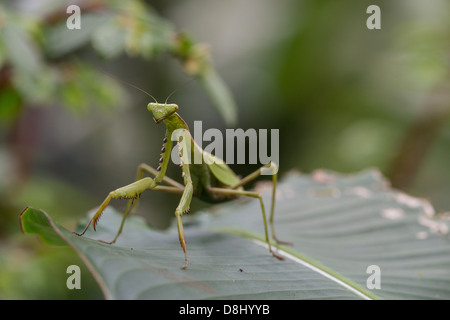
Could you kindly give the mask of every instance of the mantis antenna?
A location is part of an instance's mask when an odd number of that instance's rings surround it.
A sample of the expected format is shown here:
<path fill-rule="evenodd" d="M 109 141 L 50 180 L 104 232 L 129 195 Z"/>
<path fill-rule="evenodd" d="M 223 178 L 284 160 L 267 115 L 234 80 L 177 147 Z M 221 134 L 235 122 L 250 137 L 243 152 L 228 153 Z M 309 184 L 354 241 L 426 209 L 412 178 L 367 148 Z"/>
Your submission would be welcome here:
<path fill-rule="evenodd" d="M 168 99 L 175 93 L 184 87 L 192 81 L 195 79 L 190 79 L 184 83 L 170 93 L 167 97 L 165 101 L 165 104 L 167 104 Z"/>
<path fill-rule="evenodd" d="M 100 69 L 100 71 L 120 82 L 136 89 L 142 92 L 147 95 L 153 99 L 155 103 L 159 103 L 158 102 L 155 97 L 146 91 L 135 85 L 131 83 L 124 80 L 120 79 L 113 75 L 105 71 Z M 190 79 L 171 92 L 167 97 L 165 101 L 165 104 L 167 104 L 168 99 L 175 93 L 195 79 Z"/>
<path fill-rule="evenodd" d="M 116 79 L 123 83 L 128 85 L 138 90 L 151 97 L 155 102 L 156 103 L 158 103 L 156 99 L 150 94 L 144 90 L 126 81 L 120 79 Z"/>
<path fill-rule="evenodd" d="M 159 103 L 158 102 L 154 96 L 144 90 L 133 84 L 124 80 L 120 79 L 117 77 L 101 69 L 99 70 L 104 73 L 110 77 L 122 83 L 132 87 L 142 92 L 147 95 L 153 99 L 155 103 Z"/>

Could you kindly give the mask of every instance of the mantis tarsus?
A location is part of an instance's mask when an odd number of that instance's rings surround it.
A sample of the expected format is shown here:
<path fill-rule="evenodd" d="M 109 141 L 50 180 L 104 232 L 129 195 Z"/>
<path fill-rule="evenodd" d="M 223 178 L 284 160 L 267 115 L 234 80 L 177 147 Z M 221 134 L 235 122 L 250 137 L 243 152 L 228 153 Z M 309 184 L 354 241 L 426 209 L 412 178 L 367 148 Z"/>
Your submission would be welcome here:
<path fill-rule="evenodd" d="M 272 192 L 270 222 L 272 237 L 277 243 L 290 244 L 276 239 L 274 228 L 274 210 L 277 176 L 277 168 L 274 162 L 269 163 L 241 180 L 228 166 L 213 155 L 202 150 L 194 141 L 185 122 L 177 113 L 178 108 L 176 104 L 159 103 L 149 94 L 144 91 L 156 101 L 148 104 L 147 109 L 153 114 L 153 118 L 156 123 L 164 122 L 166 126 L 166 131 L 159 161 L 159 167 L 155 169 L 145 164 L 138 165 L 136 181 L 126 186 L 117 189 L 109 193 L 83 231 L 75 234 L 80 236 L 84 234 L 92 222 L 94 230 L 98 221 L 104 210 L 112 199 L 119 198 L 129 199 L 119 230 L 114 239 L 109 242 L 101 241 L 112 245 L 121 233 L 128 214 L 132 214 L 137 208 L 140 194 L 147 189 L 181 194 L 181 199 L 175 211 L 178 230 L 179 240 L 185 256 L 185 264 L 180 268 L 185 269 L 188 265 L 188 259 L 184 231 L 181 216 L 189 211 L 192 197 L 196 196 L 205 201 L 216 202 L 234 198 L 238 196 L 247 196 L 259 199 L 264 223 L 265 240 L 272 255 L 281 260 L 285 259 L 273 251 L 270 241 L 264 204 L 261 196 L 258 192 L 244 190 L 243 186 L 260 175 L 263 168 L 269 168 L 273 169 L 272 180 L 273 185 Z M 172 136 L 176 131 L 178 134 L 175 140 L 177 142 L 184 185 L 181 184 L 165 175 L 171 153 L 173 143 Z M 200 164 L 192 164 L 189 160 L 188 153 L 184 150 L 190 150 L 191 159 L 196 159 L 200 155 L 202 160 Z M 144 173 L 150 174 L 154 178 L 144 177 Z M 161 185 L 164 181 L 165 185 Z"/>

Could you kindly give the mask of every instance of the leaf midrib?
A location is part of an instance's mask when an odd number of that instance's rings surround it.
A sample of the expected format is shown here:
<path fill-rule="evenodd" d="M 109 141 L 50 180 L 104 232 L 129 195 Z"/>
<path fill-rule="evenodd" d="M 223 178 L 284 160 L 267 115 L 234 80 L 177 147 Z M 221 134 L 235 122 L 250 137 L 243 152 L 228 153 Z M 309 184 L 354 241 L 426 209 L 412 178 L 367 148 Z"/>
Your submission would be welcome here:
<path fill-rule="evenodd" d="M 338 284 L 362 298 L 368 300 L 378 300 L 382 298 L 351 280 L 332 270 L 318 262 L 286 246 L 271 242 L 271 245 L 277 249 L 277 253 L 281 254 L 285 257 L 296 263 L 302 264 L 304 266 L 317 273 L 322 275 Z M 263 237 L 255 233 L 233 228 L 226 228 L 214 227 L 214 231 L 236 235 L 245 238 L 252 239 L 255 244 L 262 246 L 267 247 L 267 243 Z"/>

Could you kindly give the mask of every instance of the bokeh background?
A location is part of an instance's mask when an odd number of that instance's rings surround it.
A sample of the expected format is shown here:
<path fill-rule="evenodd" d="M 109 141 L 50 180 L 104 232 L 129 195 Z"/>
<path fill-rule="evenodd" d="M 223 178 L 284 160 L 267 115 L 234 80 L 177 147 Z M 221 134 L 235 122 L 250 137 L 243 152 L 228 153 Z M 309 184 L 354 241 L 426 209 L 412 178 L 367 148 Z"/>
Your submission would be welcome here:
<path fill-rule="evenodd" d="M 115 79 L 121 79 L 140 87 L 162 101 L 174 90 L 178 89 L 169 101 L 180 105 L 179 113 L 192 128 L 194 120 L 203 121 L 203 129 L 217 128 L 223 131 L 230 126 L 218 110 L 213 107 L 207 78 L 202 78 L 194 55 L 208 54 L 209 63 L 231 91 L 237 110 L 237 121 L 232 127 L 280 130 L 280 175 L 293 169 L 308 173 L 321 167 L 349 174 L 374 166 L 391 180 L 393 186 L 416 196 L 429 199 L 438 212 L 450 211 L 450 73 L 450 4 L 447 0 L 345 1 L 289 0 L 258 0 L 93 1 L 0 1 L 0 299 L 101 299 L 102 295 L 86 269 L 82 269 L 82 290 L 68 290 L 66 268 L 70 264 L 84 265 L 71 249 L 49 247 L 34 236 L 21 234 L 18 216 L 27 205 L 43 209 L 57 222 L 71 229 L 112 190 L 133 181 L 138 163 L 144 162 L 156 167 L 165 128 L 155 124 L 145 107 L 151 98 Z M 149 193 L 144 194 L 138 214 L 144 216 L 153 228 L 165 229 L 171 224 L 178 196 Z M 186 58 L 169 43 L 173 32 L 188 35 L 193 55 Z M 66 9 L 71 3 L 81 6 L 81 30 L 66 30 Z M 376 3 L 381 9 L 381 30 L 368 30 L 366 7 Z M 127 12 L 119 24 L 109 25 L 108 12 Z M 235 171 L 244 175 L 257 169 L 259 165 L 231 165 Z M 124 29 L 135 34 L 126 44 L 122 43 Z M 167 173 L 178 180 L 180 174 L 174 165 Z M 115 201 L 114 206 L 123 210 L 126 203 Z M 196 200 L 193 211 L 206 205 Z"/>

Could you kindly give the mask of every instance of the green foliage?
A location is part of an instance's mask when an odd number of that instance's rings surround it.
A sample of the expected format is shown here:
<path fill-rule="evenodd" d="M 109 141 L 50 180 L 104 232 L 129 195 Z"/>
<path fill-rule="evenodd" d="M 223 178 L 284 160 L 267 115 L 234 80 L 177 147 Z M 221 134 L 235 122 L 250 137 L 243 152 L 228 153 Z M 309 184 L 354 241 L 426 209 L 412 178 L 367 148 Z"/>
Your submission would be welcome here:
<path fill-rule="evenodd" d="M 105 59 L 116 59 L 125 54 L 134 58 L 154 59 L 163 53 L 168 53 L 180 59 L 187 74 L 197 77 L 215 106 L 228 125 L 233 125 L 237 122 L 236 106 L 226 85 L 214 70 L 208 51 L 204 45 L 197 44 L 185 35 L 177 33 L 171 23 L 159 16 L 154 10 L 138 0 L 129 1 L 83 1 L 80 6 L 83 11 L 82 29 L 74 31 L 66 27 L 66 4 L 53 0 L 52 11 L 40 16 L 32 16 L 5 6 L 0 7 L 0 68 L 6 76 L 4 85 L 12 88 L 26 105 L 46 105 L 57 103 L 77 111 L 84 110 L 92 106 L 98 107 L 119 105 L 122 100 L 121 90 L 115 81 L 107 80 L 107 76 L 94 67 L 79 62 L 71 56 L 88 47 Z M 3 93 L 0 99 L 9 105 L 17 104 L 13 94 Z"/>
<path fill-rule="evenodd" d="M 343 176 L 330 172 L 318 171 L 311 175 L 292 174 L 280 182 L 276 216 L 276 229 L 279 236 L 294 243 L 293 247 L 278 247 L 279 252 L 284 254 L 286 261 L 279 261 L 270 255 L 264 242 L 262 222 L 258 201 L 236 201 L 215 207 L 194 217 L 186 217 L 185 228 L 190 266 L 185 270 L 180 269 L 184 255 L 179 245 L 176 228 L 163 232 L 149 229 L 139 216 L 130 218 L 125 225 L 124 232 L 115 245 L 108 245 L 92 239 L 108 240 L 115 236 L 121 217 L 114 209 L 107 209 L 95 232 L 91 231 L 83 237 L 79 237 L 53 222 L 44 211 L 27 208 L 20 218 L 25 232 L 38 234 L 48 241 L 60 244 L 62 239 L 75 249 L 93 273 L 106 298 L 121 299 L 234 299 L 450 299 L 450 251 L 447 222 L 434 213 L 429 203 L 388 188 L 386 182 L 376 170 L 369 170 L 355 175 Z M 366 283 L 372 283 L 369 266 L 379 266 L 379 289 L 368 288 Z M 256 188 L 269 200 L 270 190 L 265 183 Z M 80 228 L 87 222 L 83 219 Z"/>

